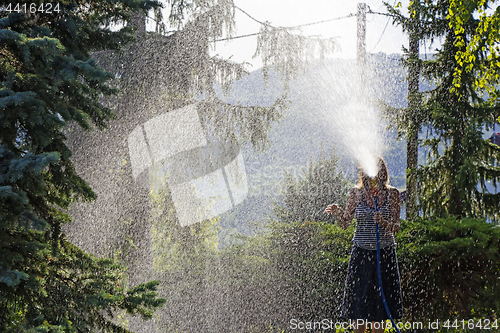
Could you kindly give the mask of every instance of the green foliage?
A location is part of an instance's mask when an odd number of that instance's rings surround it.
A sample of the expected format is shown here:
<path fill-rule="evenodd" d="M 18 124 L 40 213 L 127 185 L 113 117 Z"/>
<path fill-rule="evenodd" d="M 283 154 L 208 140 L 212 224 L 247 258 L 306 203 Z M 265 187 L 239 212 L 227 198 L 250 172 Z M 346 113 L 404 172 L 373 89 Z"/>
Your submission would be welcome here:
<path fill-rule="evenodd" d="M 311 207 L 306 204 L 312 200 L 309 196 L 297 196 L 297 191 L 284 191 L 284 201 L 305 208 L 293 212 L 293 216 L 305 219 L 299 222 L 293 221 L 291 215 L 280 213 L 277 220 L 269 220 L 252 236 L 241 236 L 238 243 L 218 251 L 201 247 L 198 239 L 196 250 L 186 252 L 176 266 L 165 267 L 162 273 L 165 280 L 164 290 L 169 300 L 164 310 L 158 313 L 157 322 L 164 331 L 188 331 L 281 332 L 290 328 L 290 319 L 295 318 L 305 322 L 330 318 L 333 322 L 343 320 L 337 316 L 343 296 L 344 287 L 355 222 L 346 231 L 331 223 L 311 222 L 307 217 Z M 397 250 L 404 302 L 404 320 L 426 322 L 430 320 L 494 318 L 500 297 L 500 228 L 481 219 L 433 218 L 402 222 L 401 231 L 396 234 Z M 309 182 L 314 184 L 319 180 L 314 176 L 319 169 L 325 178 L 342 179 L 337 172 L 335 158 L 327 159 L 322 156 L 318 162 L 310 162 L 301 179 L 287 178 L 288 188 L 304 189 Z M 317 202 L 318 208 L 323 208 L 323 203 Z M 324 199 L 331 203 L 331 196 Z"/>
<path fill-rule="evenodd" d="M 396 236 L 397 248 L 405 310 L 405 315 L 408 319 L 416 321 L 442 319 L 463 319 L 493 317 L 500 304 L 500 229 L 495 225 L 480 219 L 467 218 L 459 219 L 452 217 L 446 218 L 419 219 L 413 222 L 403 221 L 401 231 Z"/>
<path fill-rule="evenodd" d="M 335 321 L 340 319 L 338 311 L 341 305 L 349 256 L 352 245 L 353 227 L 343 230 L 336 225 L 313 222 L 297 223 L 276 223 L 271 226 L 271 241 L 272 260 L 284 282 L 284 287 L 282 291 L 286 295 L 290 308 L 290 314 L 288 318 L 300 318 L 305 321 L 313 321 L 322 318 L 331 318 Z"/>
<path fill-rule="evenodd" d="M 250 236 L 241 237 L 241 243 L 215 252 L 201 252 L 184 259 L 181 265 L 164 270 L 162 276 L 165 282 L 162 291 L 169 300 L 163 309 L 159 310 L 156 317 L 157 327 L 163 331 L 195 331 L 259 332 L 278 331 L 288 328 L 290 319 L 313 320 L 328 318 L 338 319 L 338 308 L 342 299 L 344 283 L 352 237 L 354 229 L 342 230 L 335 225 L 315 222 L 297 223 L 281 223 L 273 220 L 267 226 L 266 231 Z"/>
<path fill-rule="evenodd" d="M 166 295 L 168 301 L 164 308 L 157 312 L 155 319 L 157 330 L 168 332 L 174 331 L 191 332 L 195 331 L 212 332 L 224 331 L 231 332 L 249 332 L 251 327 L 262 327 L 265 323 L 277 318 L 277 313 L 275 304 L 276 288 L 275 275 L 266 254 L 268 246 L 263 247 L 262 239 L 256 239 L 246 245 L 220 251 L 208 251 L 199 247 L 196 252 L 185 251 L 177 264 L 163 267 L 162 274 L 162 293 Z"/>
<path fill-rule="evenodd" d="M 113 32 L 107 27 L 111 24 L 130 21 L 132 13 L 159 6 L 155 1 L 100 1 L 70 2 L 59 2 L 59 12 L 34 14 L 0 11 L 0 18 L 0 141 L 0 310 L 0 330 L 10 332 L 62 332 L 87 331 L 125 332 L 125 329 L 113 323 L 114 311 L 121 309 L 147 317 L 164 301 L 156 298 L 156 282 L 151 282 L 127 291 L 117 286 L 122 270 L 112 262 L 94 258 L 67 242 L 61 233 L 61 225 L 71 220 L 65 211 L 74 200 L 92 200 L 96 196 L 75 170 L 70 159 L 72 154 L 65 141 L 65 128 L 72 122 L 87 130 L 93 127 L 103 128 L 113 116 L 111 110 L 100 104 L 100 98 L 116 91 L 106 84 L 111 76 L 97 66 L 90 53 L 97 50 L 117 48 L 133 39 L 131 26 Z"/>
<path fill-rule="evenodd" d="M 445 5 L 438 1 L 427 1 L 413 0 L 409 2 L 407 9 L 408 16 L 404 15 L 401 10 L 401 6 L 397 6 L 393 7 L 386 3 L 387 10 L 392 16 L 395 24 L 400 25 L 403 31 L 419 40 L 424 38 L 428 38 L 432 41 L 439 37 L 448 29 L 448 25 L 445 19 L 447 9 Z"/>
<path fill-rule="evenodd" d="M 500 35 L 500 9 L 497 5 L 494 11 L 490 10 L 496 1 L 492 0 L 477 0 L 461 1 L 453 0 L 449 2 L 449 10 L 447 18 L 451 29 L 453 29 L 456 39 L 454 43 L 460 50 L 456 55 L 458 64 L 453 74 L 453 82 L 454 86 L 452 90 L 461 93 L 455 88 L 459 88 L 462 84 L 463 72 L 470 73 L 475 73 L 475 77 L 472 87 L 477 91 L 488 94 L 490 103 L 495 103 L 499 96 L 498 85 L 500 81 L 500 49 L 499 45 Z M 479 16 L 473 32 L 466 34 L 471 21 L 476 21 L 475 17 Z"/>
<path fill-rule="evenodd" d="M 269 146 L 270 142 L 268 136 L 272 124 L 276 124 L 282 117 L 289 104 L 285 97 L 276 98 L 273 104 L 267 107 L 259 106 L 246 106 L 238 103 L 237 105 L 226 103 L 218 99 L 208 102 L 204 102 L 200 103 L 200 118 L 212 131 L 222 139 L 231 138 L 241 144 L 249 142 L 256 151 L 261 153 Z"/>
<path fill-rule="evenodd" d="M 488 193 L 485 185 L 487 181 L 497 182 L 500 178 L 500 170 L 494 165 L 500 156 L 500 149 L 483 139 L 483 130 L 491 128 L 495 121 L 497 106 L 489 106 L 484 97 L 477 94 L 473 89 L 474 77 L 473 73 L 463 73 L 461 86 L 456 88 L 458 95 L 450 91 L 453 84 L 453 74 L 457 66 L 457 53 L 460 49 L 454 45 L 456 37 L 451 31 L 446 34 L 443 46 L 434 59 L 424 63 L 426 77 L 436 83 L 436 88 L 426 93 L 428 98 L 423 105 L 425 122 L 433 128 L 433 139 L 423 140 L 423 145 L 429 147 L 428 163 L 416 173 L 421 183 L 421 201 L 424 214 L 443 216 L 447 214 L 461 216 L 498 218 L 498 207 L 500 203 L 500 195 Z"/>
<path fill-rule="evenodd" d="M 125 310 L 129 315 L 139 314 L 144 318 L 151 318 L 153 311 L 166 301 L 162 299 L 158 299 L 156 289 L 158 282 L 149 282 L 127 290 L 119 285 L 122 280 L 123 268 L 109 260 L 95 258 L 64 240 L 60 240 L 60 247 L 56 253 L 52 252 L 43 233 L 32 231 L 9 231 L 8 239 L 2 238 L 3 252 L 10 259 L 8 263 L 11 270 L 3 272 L 0 286 L 2 291 L 1 304 L 1 317 L 6 319 L 0 323 L 3 332 L 67 332 L 80 331 L 129 332 L 114 322 L 115 314 L 120 310 Z M 28 250 L 22 247 L 26 244 L 30 244 Z"/>
<path fill-rule="evenodd" d="M 217 56 L 211 56 L 208 51 L 213 42 L 225 35 L 232 36 L 234 28 L 234 6 L 232 0 L 196 1 L 189 1 L 173 0 L 168 2 L 171 9 L 169 20 L 172 27 L 178 29 L 177 33 L 166 35 L 142 31 L 139 38 L 119 52 L 111 51 L 101 52 L 95 56 L 104 68 L 116 74 L 114 83 L 119 87 L 124 95 L 132 94 L 143 99 L 153 99 L 161 95 L 162 107 L 165 103 L 165 97 L 170 98 L 196 99 L 202 94 L 209 98 L 215 98 L 214 84 L 219 83 L 227 93 L 232 83 L 247 73 L 243 65 L 223 59 Z M 145 29 L 144 21 L 140 21 L 141 29 Z M 157 24 L 166 25 L 166 22 L 158 21 Z M 143 15 L 140 20 L 146 20 Z M 163 20 L 160 16 L 156 20 Z"/>
<path fill-rule="evenodd" d="M 410 18 L 405 18 L 399 14 L 398 19 L 410 34 L 414 34 L 421 39 L 444 38 L 435 56 L 431 60 L 419 61 L 423 77 L 435 87 L 420 93 L 419 116 L 419 126 L 426 126 L 430 131 L 430 137 L 421 141 L 421 145 L 429 149 L 426 164 L 414 173 L 420 185 L 419 200 L 424 216 L 450 216 L 484 218 L 498 220 L 499 216 L 500 195 L 489 192 L 487 184 L 496 184 L 500 179 L 500 170 L 496 165 L 500 157 L 500 148 L 483 139 L 484 133 L 494 126 L 498 113 L 498 105 L 496 100 L 488 100 L 490 96 L 484 95 L 484 91 L 477 89 L 483 65 L 489 67 L 488 49 L 484 48 L 479 49 L 473 66 L 466 70 L 462 70 L 466 65 L 462 57 L 467 51 L 474 36 L 483 22 L 471 15 L 466 16 L 466 10 L 471 12 L 487 3 L 479 4 L 473 1 L 453 2 L 429 1 L 412 1 L 409 7 Z M 463 14 L 457 14 L 454 7 L 460 7 Z M 408 127 L 403 118 L 402 127 Z"/>
<path fill-rule="evenodd" d="M 216 250 L 218 241 L 217 232 L 218 218 L 203 221 L 185 227 L 181 226 L 177 217 L 171 195 L 167 188 L 159 188 L 150 190 L 150 203 L 152 207 L 151 214 L 151 245 L 153 261 L 153 269 L 160 274 L 167 272 L 171 273 L 184 270 L 186 267 L 186 263 L 193 263 L 190 266 L 196 276 L 197 271 L 196 266 L 203 257 L 209 256 Z"/>
<path fill-rule="evenodd" d="M 345 175 L 343 171 L 339 166 L 339 161 L 332 151 L 328 159 L 325 153 L 321 151 L 318 162 L 310 160 L 307 168 L 303 168 L 303 175 L 296 180 L 291 172 L 285 172 L 285 177 L 281 203 L 274 203 L 274 213 L 279 221 L 284 222 L 326 221 L 332 218 L 323 212 L 326 206 L 334 202 L 345 206 L 345 199 L 348 191 L 352 185 Z"/>
<path fill-rule="evenodd" d="M 158 311 L 156 318 L 157 327 L 163 331 L 221 331 L 242 332 L 281 331 L 288 327 L 290 318 L 314 319 L 329 318 L 336 313 L 342 299 L 344 281 L 353 231 L 353 227 L 345 231 L 329 223 L 293 221 L 291 216 L 282 214 L 283 219 L 270 221 L 257 228 L 253 236 L 240 236 L 237 243 L 218 251 L 210 241 L 214 239 L 215 230 L 211 220 L 188 227 L 178 227 L 173 214 L 163 207 L 171 207 L 165 195 L 160 192 L 151 192 L 154 198 L 153 235 L 154 262 L 156 271 L 160 274 L 163 282 L 160 288 L 169 301 L 162 310 Z M 311 161 L 304 171 L 305 178 L 297 180 L 289 178 L 287 184 L 297 189 L 304 189 L 309 180 L 321 185 L 332 183 L 330 191 L 314 193 L 316 198 L 324 197 L 322 201 L 313 203 L 297 215 L 306 218 L 313 206 L 322 210 L 333 200 L 342 198 L 338 191 L 343 191 L 348 182 L 338 167 L 338 160 L 332 155 L 328 160 L 323 153 L 317 162 Z M 298 207 L 307 207 L 301 202 L 310 202 L 311 198 L 304 196 L 295 197 L 296 192 L 286 191 L 284 201 L 288 203 L 297 200 Z"/>
<path fill-rule="evenodd" d="M 270 65 L 274 65 L 275 70 L 280 74 L 285 83 L 285 88 L 287 88 L 289 82 L 303 72 L 306 67 L 311 65 L 311 62 L 316 58 L 318 53 L 323 58 L 326 54 L 331 53 L 337 48 L 337 43 L 332 39 L 325 39 L 306 37 L 298 35 L 293 33 L 296 28 L 273 27 L 267 23 L 263 23 L 258 36 L 257 45 L 257 49 L 254 57 L 261 56 L 263 63 L 263 73 L 265 81 L 269 76 L 269 69 Z"/>

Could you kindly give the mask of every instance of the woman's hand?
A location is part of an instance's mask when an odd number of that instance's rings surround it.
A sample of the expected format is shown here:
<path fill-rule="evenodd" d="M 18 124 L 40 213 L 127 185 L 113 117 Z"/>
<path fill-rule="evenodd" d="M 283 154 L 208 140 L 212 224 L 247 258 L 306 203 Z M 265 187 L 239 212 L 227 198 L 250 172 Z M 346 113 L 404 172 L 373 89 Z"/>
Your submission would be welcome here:
<path fill-rule="evenodd" d="M 396 224 L 390 224 L 388 228 L 389 231 L 393 233 L 395 233 L 399 232 L 400 228 L 400 224 L 398 223 Z"/>
<path fill-rule="evenodd" d="M 374 213 L 374 218 L 376 223 L 377 223 L 383 227 L 388 231 L 393 233 L 397 233 L 398 232 L 400 228 L 399 224 L 397 224 L 389 223 L 388 221 L 384 220 L 383 216 L 381 212 L 378 211 Z"/>
<path fill-rule="evenodd" d="M 328 205 L 324 212 L 327 213 L 331 213 L 335 214 L 338 220 L 338 223 L 341 228 L 345 230 L 346 229 L 348 228 L 348 224 L 346 222 L 343 218 L 343 213 L 344 213 L 342 208 L 336 204 L 330 204 L 332 205 Z"/>
<path fill-rule="evenodd" d="M 341 218 L 343 213 L 343 211 L 338 205 L 334 203 L 335 204 L 328 205 L 326 209 L 323 211 L 326 213 L 331 213 L 335 214 L 338 218 Z"/>
<path fill-rule="evenodd" d="M 384 227 L 384 229 L 387 225 L 386 221 L 383 218 L 383 216 L 381 212 L 380 211 L 376 211 L 374 214 L 374 218 L 375 222 Z"/>

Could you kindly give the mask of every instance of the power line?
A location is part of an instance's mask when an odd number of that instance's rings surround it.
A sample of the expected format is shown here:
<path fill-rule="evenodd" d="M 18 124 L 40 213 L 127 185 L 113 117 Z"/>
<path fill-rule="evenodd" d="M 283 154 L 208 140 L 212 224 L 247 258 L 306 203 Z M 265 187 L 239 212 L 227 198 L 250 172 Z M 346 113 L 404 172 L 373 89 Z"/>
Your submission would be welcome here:
<path fill-rule="evenodd" d="M 387 16 L 394 17 L 394 15 L 389 13 L 375 12 L 374 12 L 370 10 L 368 13 L 369 14 L 374 14 L 378 15 Z"/>
<path fill-rule="evenodd" d="M 374 47 L 368 52 L 371 52 L 377 47 L 381 40 L 385 32 L 389 22 L 390 18 L 387 21 L 385 26 L 382 32 L 382 33 Z"/>
<path fill-rule="evenodd" d="M 214 42 L 218 42 L 231 40 L 236 39 L 248 37 L 259 35 L 261 33 L 252 33 L 250 34 L 242 35 L 231 37 L 224 38 L 215 40 Z"/>
<path fill-rule="evenodd" d="M 237 6 L 233 6 L 236 8 L 234 9 L 237 9 L 247 16 L 251 19 L 258 23 L 262 25 L 266 24 L 256 19 L 245 11 Z"/>
<path fill-rule="evenodd" d="M 345 16 L 329 19 L 315 22 L 311 23 L 303 24 L 291 27 L 288 27 L 292 29 L 294 28 L 298 28 L 308 26 L 325 23 L 342 19 L 358 16 L 356 14 L 352 14 L 352 13 L 350 14 Z"/>
<path fill-rule="evenodd" d="M 356 15 L 357 14 L 351 14 L 344 16 L 339 17 L 320 21 L 309 23 L 294 26 L 286 27 L 281 27 L 279 28 L 288 29 L 295 29 L 307 26 L 315 25 L 329 22 L 343 19 L 353 17 L 357 16 Z M 214 42 L 217 42 L 231 40 L 241 38 L 249 37 L 258 35 L 261 33 L 253 33 L 249 34 L 230 37 L 215 40 Z M 246 12 L 240 8 L 236 6 L 234 7 L 254 21 L 262 25 L 266 25 L 270 26 L 268 23 L 262 22 L 256 19 Z"/>
<path fill-rule="evenodd" d="M 386 24 L 379 39 L 375 45 L 369 52 L 373 51 L 378 45 L 380 42 L 383 36 L 384 35 L 387 28 L 388 24 L 390 20 L 390 17 L 394 15 L 392 15 L 387 13 L 373 12 L 372 13 L 371 8 L 369 13 L 373 14 L 389 16 L 387 20 Z M 396 3 L 397 0 L 395 0 L 393 6 L 391 7 L 394 7 Z"/>
<path fill-rule="evenodd" d="M 302 27 L 307 26 L 325 23 L 333 21 L 347 18 L 356 16 L 356 14 L 351 14 L 344 16 L 339 17 L 320 21 L 309 23 L 298 25 L 297 26 L 285 27 L 283 28 L 289 29 L 293 29 Z M 246 12 L 240 8 L 236 6 L 234 7 L 239 10 L 247 16 L 256 22 L 262 25 L 266 25 L 267 23 L 262 22 L 256 19 Z"/>
<path fill-rule="evenodd" d="M 286 27 L 279 27 L 285 29 L 295 29 L 308 26 L 326 23 L 334 21 L 358 16 L 352 13 L 347 15 L 330 19 L 313 22 L 294 26 Z M 228 41 L 229 40 L 250 37 L 259 35 L 260 33 L 256 32 L 258 33 L 254 33 L 224 38 L 215 40 L 214 42 Z M 267 25 L 271 26 L 270 24 L 258 20 L 245 11 L 239 7 L 235 6 L 236 9 L 240 11 L 248 17 L 261 25 Z M 374 12 L 370 8 L 369 14 L 388 16 L 392 17 L 393 15 L 388 13 Z M 388 20 L 380 37 L 374 48 L 370 52 L 378 45 L 387 28 L 390 18 Z"/>

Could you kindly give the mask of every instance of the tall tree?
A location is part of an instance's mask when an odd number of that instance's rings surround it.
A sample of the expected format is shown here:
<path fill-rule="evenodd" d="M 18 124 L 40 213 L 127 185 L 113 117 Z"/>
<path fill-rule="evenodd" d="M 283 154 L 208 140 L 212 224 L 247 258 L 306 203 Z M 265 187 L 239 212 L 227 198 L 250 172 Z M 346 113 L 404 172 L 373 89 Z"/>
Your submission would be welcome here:
<path fill-rule="evenodd" d="M 159 8 L 156 1 L 92 1 L 53 3 L 49 9 L 47 3 L 19 1 L 19 6 L 2 6 L 1 33 L 0 88 L 2 173 L 0 177 L 2 229 L 0 281 L 2 307 L 6 320 L 0 323 L 7 330 L 51 329 L 72 330 L 121 330 L 103 315 L 115 308 L 150 316 L 151 310 L 163 302 L 155 298 L 155 283 L 144 284 L 126 293 L 118 285 L 119 271 L 110 262 L 97 260 L 66 241 L 60 227 L 70 219 L 65 210 L 76 200 L 92 200 L 97 196 L 75 170 L 71 157 L 72 153 L 65 140 L 69 125 L 75 123 L 86 131 L 93 127 L 104 128 L 114 116 L 110 108 L 101 103 L 101 97 L 107 97 L 116 91 L 109 84 L 110 74 L 100 69 L 91 57 L 92 52 L 118 49 L 132 40 L 132 28 L 150 8 Z M 173 93 L 186 93 L 183 102 L 189 102 L 202 90 L 213 96 L 215 79 L 222 77 L 222 83 L 230 82 L 241 74 L 241 67 L 206 57 L 208 42 L 221 37 L 223 25 L 231 31 L 231 15 L 235 9 L 232 1 L 169 1 L 171 8 L 170 21 L 181 28 L 172 40 L 182 42 L 178 47 L 188 46 L 202 46 L 201 57 L 184 58 L 185 72 L 173 65 L 169 74 L 154 68 L 160 75 L 176 74 Z M 219 103 L 229 121 L 233 119 L 228 111 L 245 111 L 250 115 L 238 125 L 244 137 L 256 145 L 266 141 L 265 130 L 275 118 L 275 106 L 267 110 L 257 107 L 232 106 Z M 270 56 L 267 52 L 284 30 L 266 26 L 267 34 L 259 41 L 260 53 Z M 283 52 L 284 57 L 276 57 L 285 78 L 289 78 L 297 67 L 297 58 Z M 286 33 L 279 51 L 290 51 L 292 55 L 304 56 L 295 46 L 305 39 Z M 59 304 L 58 310 L 67 309 L 71 314 L 54 311 L 46 304 Z M 124 24 L 117 32 L 108 29 L 111 24 Z M 144 80 L 138 88 L 151 87 Z M 306 58 L 315 51 L 308 47 Z M 175 39 L 183 33 L 190 38 Z M 290 60 L 293 66 L 287 64 L 283 59 Z M 321 41 L 320 46 L 332 45 Z M 94 288 L 84 289 L 86 283 Z M 96 270 L 104 274 L 90 274 Z M 142 36 L 146 29 L 139 29 Z M 251 124 L 249 131 L 245 124 Z"/>
<path fill-rule="evenodd" d="M 164 302 L 156 297 L 156 282 L 145 283 L 127 291 L 120 286 L 121 268 L 108 260 L 98 259 L 67 242 L 61 232 L 61 226 L 70 220 L 65 211 L 74 200 L 93 200 L 95 193 L 75 171 L 71 159 L 72 152 L 66 145 L 65 129 L 69 123 L 76 123 L 87 131 L 93 127 L 103 128 L 113 116 L 111 110 L 100 103 L 100 98 L 116 91 L 106 83 L 112 75 L 100 69 L 89 55 L 92 51 L 119 48 L 133 38 L 131 25 L 112 32 L 108 27 L 114 23 L 130 22 L 133 12 L 143 12 L 160 5 L 155 1 L 90 1 L 49 3 L 20 1 L 16 4 L 3 5 L 0 12 L 0 120 L 0 330 L 8 332 L 54 331 L 63 332 L 102 330 L 108 332 L 126 332 L 113 318 L 119 310 L 151 317 L 153 310 Z"/>
<path fill-rule="evenodd" d="M 424 104 L 426 120 L 433 130 L 433 138 L 424 141 L 424 145 L 430 148 L 428 163 L 418 173 L 422 186 L 422 207 L 425 214 L 479 217 L 486 217 L 496 220 L 500 217 L 498 209 L 500 202 L 500 193 L 490 193 L 487 186 L 489 182 L 496 184 L 500 179 L 500 170 L 494 163 L 500 159 L 500 149 L 484 138 L 484 131 L 492 128 L 498 113 L 498 102 L 488 102 L 489 97 L 477 89 L 476 82 L 481 70 L 481 66 L 469 71 L 458 71 L 461 66 L 460 55 L 464 51 L 480 23 L 478 19 L 471 18 L 465 23 L 462 30 L 453 30 L 451 22 L 455 14 L 449 10 L 449 2 L 438 2 L 432 6 L 438 8 L 438 17 L 447 23 L 443 43 L 434 59 L 424 63 L 424 76 L 436 84 L 435 88 L 426 93 L 427 100 Z M 487 62 L 488 52 L 483 49 L 479 54 L 480 61 Z M 457 75 L 460 79 L 460 85 L 454 84 Z M 430 5 L 423 5 L 422 10 L 429 10 Z"/>
<path fill-rule="evenodd" d="M 417 202 L 417 183 L 414 174 L 418 165 L 418 135 L 420 130 L 419 107 L 419 98 L 418 98 L 420 74 L 419 65 L 419 46 L 420 38 L 418 28 L 418 14 L 415 12 L 410 15 L 410 21 L 411 26 L 409 34 L 408 81 L 408 116 L 407 147 L 407 169 L 409 170 L 407 178 L 406 218 L 412 218 L 418 215 Z M 420 2 L 416 2 L 417 7 Z"/>
<path fill-rule="evenodd" d="M 432 89 L 422 93 L 421 124 L 431 130 L 431 137 L 422 141 L 422 145 L 429 148 L 426 165 L 420 168 L 416 173 L 420 186 L 420 206 L 424 215 L 486 217 L 496 220 L 500 217 L 498 210 L 500 194 L 490 192 L 489 184 L 495 185 L 500 178 L 500 169 L 494 165 L 500 156 L 499 148 L 483 138 L 486 132 L 494 125 L 498 110 L 497 101 L 488 101 L 489 97 L 477 89 L 477 78 L 481 70 L 481 64 L 488 63 L 488 53 L 486 49 L 478 50 L 478 65 L 468 71 L 461 71 L 462 61 L 459 56 L 464 52 L 480 24 L 479 20 L 472 17 L 463 22 L 463 29 L 454 29 L 452 23 L 455 17 L 448 1 L 428 1 L 424 2 L 412 1 L 409 8 L 420 20 L 422 38 L 434 40 L 437 36 L 444 38 L 441 45 L 431 60 L 422 62 L 422 75 L 434 85 Z M 402 122 L 404 128 L 407 124 Z"/>
<path fill-rule="evenodd" d="M 399 137 L 406 137 L 407 145 L 407 154 L 406 197 L 406 218 L 410 219 L 418 215 L 418 188 L 416 176 L 416 172 L 418 165 L 419 134 L 422 129 L 423 121 L 422 112 L 420 108 L 421 100 L 421 94 L 419 93 L 421 61 L 419 54 L 419 44 L 425 38 L 429 38 L 433 39 L 436 35 L 440 35 L 443 30 L 444 22 L 437 19 L 433 20 L 429 19 L 435 14 L 433 12 L 423 13 L 420 7 L 422 1 L 411 1 L 408 7 L 408 16 L 404 15 L 399 8 L 402 7 L 400 3 L 394 7 L 386 4 L 388 10 L 393 19 L 394 24 L 400 25 L 402 29 L 409 37 L 409 48 L 405 50 L 405 56 L 403 64 L 407 69 L 408 92 L 407 96 L 408 102 L 408 107 L 401 109 L 395 109 L 390 107 L 386 107 L 386 116 L 393 121 L 390 123 L 396 128 Z M 427 15 L 424 19 L 421 15 Z"/>

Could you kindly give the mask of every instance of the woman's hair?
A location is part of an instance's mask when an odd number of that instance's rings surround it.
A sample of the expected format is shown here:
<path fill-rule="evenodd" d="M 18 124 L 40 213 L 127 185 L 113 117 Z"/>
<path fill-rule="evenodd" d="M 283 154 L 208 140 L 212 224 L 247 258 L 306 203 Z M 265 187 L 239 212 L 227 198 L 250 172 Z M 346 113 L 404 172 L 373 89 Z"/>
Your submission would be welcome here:
<path fill-rule="evenodd" d="M 377 174 L 379 181 L 379 183 L 385 187 L 387 187 L 389 183 L 389 176 L 386 164 L 382 157 L 378 156 L 377 158 L 377 162 L 378 170 Z M 365 173 L 361 167 L 360 165 L 359 168 L 359 182 L 357 186 L 359 188 L 370 188 L 371 184 L 370 183 L 370 177 Z"/>

